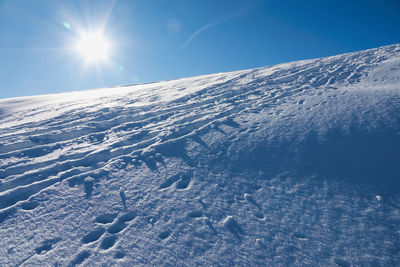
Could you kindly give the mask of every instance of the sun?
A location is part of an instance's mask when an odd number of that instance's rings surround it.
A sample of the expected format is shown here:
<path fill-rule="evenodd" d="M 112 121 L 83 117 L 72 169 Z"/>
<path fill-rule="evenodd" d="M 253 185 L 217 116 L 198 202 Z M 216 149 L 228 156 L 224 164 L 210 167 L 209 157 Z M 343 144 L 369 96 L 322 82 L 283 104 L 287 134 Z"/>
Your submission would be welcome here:
<path fill-rule="evenodd" d="M 108 59 L 111 47 L 110 43 L 104 35 L 100 32 L 95 32 L 93 33 L 83 33 L 77 41 L 75 46 L 75 50 L 89 62 L 100 61 L 105 61 Z"/>

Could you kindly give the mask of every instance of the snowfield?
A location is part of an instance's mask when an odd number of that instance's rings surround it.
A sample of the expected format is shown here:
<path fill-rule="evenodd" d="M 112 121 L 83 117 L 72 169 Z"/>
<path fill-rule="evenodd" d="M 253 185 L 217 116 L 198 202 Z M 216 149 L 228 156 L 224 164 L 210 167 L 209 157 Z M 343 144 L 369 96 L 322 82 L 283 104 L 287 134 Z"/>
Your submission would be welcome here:
<path fill-rule="evenodd" d="M 149 84 L 0 100 L 0 266 L 137 266 L 152 265 L 187 266 L 400 266 L 400 44 L 380 48 L 319 59 L 302 61 L 249 70 L 215 74 Z"/>

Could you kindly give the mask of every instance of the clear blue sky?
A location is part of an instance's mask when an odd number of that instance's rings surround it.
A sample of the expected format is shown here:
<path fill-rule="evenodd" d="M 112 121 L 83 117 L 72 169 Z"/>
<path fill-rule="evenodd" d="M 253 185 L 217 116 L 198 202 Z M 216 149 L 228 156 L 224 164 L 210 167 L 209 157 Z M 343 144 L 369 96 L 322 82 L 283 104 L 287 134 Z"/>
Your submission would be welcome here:
<path fill-rule="evenodd" d="M 124 0 L 115 1 L 107 0 L 80 1 L 54 0 L 0 0 L 0 98 L 51 93 L 163 80 L 204 74 L 253 68 L 297 60 L 321 57 L 371 48 L 400 42 L 400 0 L 348 0 L 344 1 L 304 0 L 283 1 L 253 0 Z M 82 56 L 72 49 L 76 41 L 79 31 L 97 29 L 101 28 L 113 46 L 107 62 L 85 62 Z"/>

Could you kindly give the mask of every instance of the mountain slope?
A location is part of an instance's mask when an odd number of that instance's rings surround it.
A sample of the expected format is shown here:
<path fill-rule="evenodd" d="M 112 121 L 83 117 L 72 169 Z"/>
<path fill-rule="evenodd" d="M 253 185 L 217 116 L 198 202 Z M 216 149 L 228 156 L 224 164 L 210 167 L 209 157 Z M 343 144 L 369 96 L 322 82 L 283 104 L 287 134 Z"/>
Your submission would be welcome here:
<path fill-rule="evenodd" d="M 157 83 L 51 95 L 0 100 L 0 260 L 6 265 L 42 266 L 109 265 L 127 266 L 138 265 L 335 265 L 341 266 L 360 265 L 394 266 L 400 262 L 400 156 L 400 44 L 321 59 L 303 61 L 250 70 L 216 74 Z"/>

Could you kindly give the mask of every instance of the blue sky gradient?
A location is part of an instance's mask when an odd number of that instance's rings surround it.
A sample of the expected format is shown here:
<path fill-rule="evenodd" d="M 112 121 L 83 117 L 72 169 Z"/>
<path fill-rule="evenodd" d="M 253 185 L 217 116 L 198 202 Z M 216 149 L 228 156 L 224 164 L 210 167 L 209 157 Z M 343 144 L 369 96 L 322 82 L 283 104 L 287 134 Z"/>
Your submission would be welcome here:
<path fill-rule="evenodd" d="M 191 76 L 259 67 L 297 60 L 314 58 L 361 50 L 400 42 L 400 2 L 396 0 L 300 1 L 234 0 L 162 0 L 111 1 L 107 0 L 84 1 L 37 0 L 33 1 L 15 0 L 0 0 L 0 73 L 1 83 L 0 98 L 53 93 L 172 79 Z M 114 45 L 108 63 L 85 64 L 81 56 L 71 49 L 79 30 L 103 28 L 105 34 Z"/>

